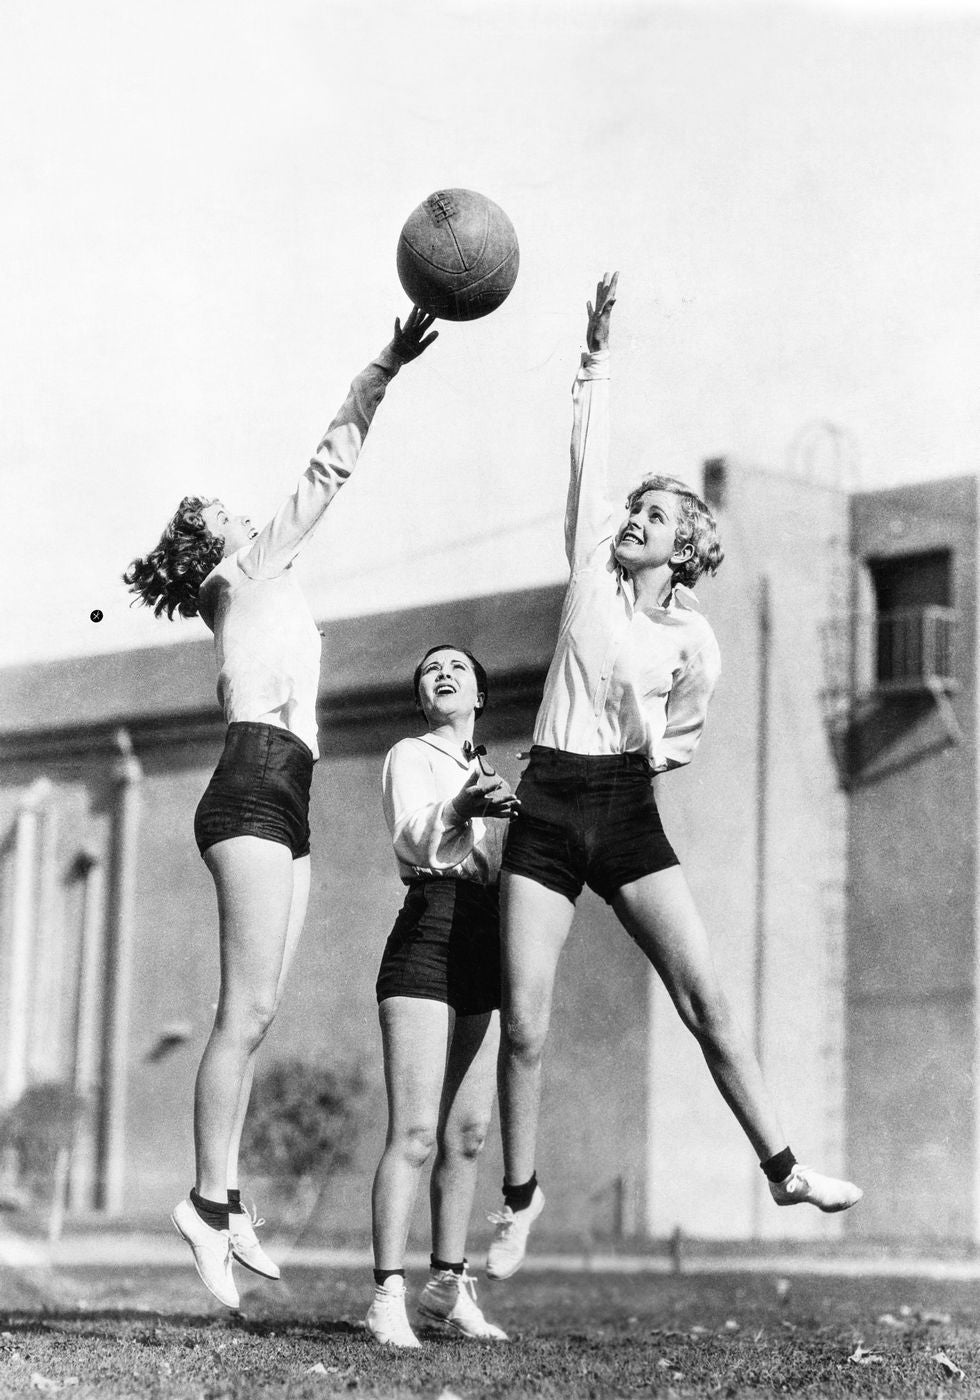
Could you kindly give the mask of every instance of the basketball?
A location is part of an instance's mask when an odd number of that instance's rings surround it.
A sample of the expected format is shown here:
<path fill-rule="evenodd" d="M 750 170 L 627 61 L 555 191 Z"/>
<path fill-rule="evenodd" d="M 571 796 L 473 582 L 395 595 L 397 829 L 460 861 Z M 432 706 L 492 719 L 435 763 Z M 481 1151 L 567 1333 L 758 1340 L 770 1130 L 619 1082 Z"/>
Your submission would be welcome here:
<path fill-rule="evenodd" d="M 519 266 L 519 249 L 515 231 L 509 218 L 497 204 L 477 192 L 464 189 L 436 190 L 412 212 L 401 231 L 397 252 L 397 271 L 402 287 L 413 303 L 440 319 L 455 321 L 473 320 L 489 314 L 502 304 L 514 286 Z"/>

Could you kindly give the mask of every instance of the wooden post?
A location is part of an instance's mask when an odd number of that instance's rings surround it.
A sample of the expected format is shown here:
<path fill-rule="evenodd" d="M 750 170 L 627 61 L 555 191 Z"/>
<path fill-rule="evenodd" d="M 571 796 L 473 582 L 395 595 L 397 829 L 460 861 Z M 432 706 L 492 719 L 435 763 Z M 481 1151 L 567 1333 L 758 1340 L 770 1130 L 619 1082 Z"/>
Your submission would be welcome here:
<path fill-rule="evenodd" d="M 767 931 L 766 922 L 768 883 L 768 832 L 772 621 L 769 577 L 764 574 L 760 580 L 758 611 L 758 707 L 756 758 L 754 955 L 753 982 L 754 1013 L 753 1040 L 757 1062 L 764 1071 L 765 1053 Z M 753 1188 L 751 1220 L 753 1237 L 760 1235 L 762 1191 L 757 1182 Z"/>

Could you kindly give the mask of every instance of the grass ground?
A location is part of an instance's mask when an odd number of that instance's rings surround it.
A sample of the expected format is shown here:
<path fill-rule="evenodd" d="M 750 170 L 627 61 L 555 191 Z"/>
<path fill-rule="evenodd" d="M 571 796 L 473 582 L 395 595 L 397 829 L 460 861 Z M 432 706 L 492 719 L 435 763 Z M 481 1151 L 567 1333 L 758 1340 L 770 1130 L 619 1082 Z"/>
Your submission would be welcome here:
<path fill-rule="evenodd" d="M 421 1397 L 467 1400 L 533 1396 L 551 1400 L 585 1397 L 753 1397 L 788 1395 L 834 1400 L 844 1397 L 980 1397 L 980 1313 L 977 1284 L 898 1279 L 724 1274 L 675 1276 L 523 1273 L 503 1285 L 482 1285 L 479 1298 L 487 1314 L 509 1331 L 511 1343 L 488 1346 L 426 1336 L 421 1353 L 394 1353 L 369 1345 L 361 1326 L 371 1287 L 363 1271 L 294 1269 L 280 1286 L 244 1286 L 241 1319 L 212 1308 L 191 1269 L 96 1269 L 49 1274 L 0 1269 L 0 1397 L 62 1395 L 71 1400 L 93 1397 L 150 1397 L 154 1400 L 251 1400 L 255 1397 L 324 1400 L 334 1396 Z"/>

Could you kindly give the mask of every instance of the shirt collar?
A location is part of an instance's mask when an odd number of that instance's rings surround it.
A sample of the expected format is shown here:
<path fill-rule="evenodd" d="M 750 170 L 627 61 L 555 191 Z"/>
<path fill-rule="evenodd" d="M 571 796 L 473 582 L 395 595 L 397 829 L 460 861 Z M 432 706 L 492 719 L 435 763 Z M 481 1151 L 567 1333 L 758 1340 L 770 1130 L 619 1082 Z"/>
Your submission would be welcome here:
<path fill-rule="evenodd" d="M 678 583 L 672 589 L 667 602 L 661 611 L 669 613 L 681 608 L 701 613 L 701 606 L 695 594 L 689 587 Z M 636 603 L 634 586 L 614 557 L 611 552 L 608 569 L 616 575 L 618 588 L 627 600 L 631 611 L 635 609 Z"/>
<path fill-rule="evenodd" d="M 461 768 L 468 769 L 470 763 L 463 755 L 461 748 L 451 741 L 430 732 L 419 736 L 420 741 L 430 745 L 454 760 Z"/>

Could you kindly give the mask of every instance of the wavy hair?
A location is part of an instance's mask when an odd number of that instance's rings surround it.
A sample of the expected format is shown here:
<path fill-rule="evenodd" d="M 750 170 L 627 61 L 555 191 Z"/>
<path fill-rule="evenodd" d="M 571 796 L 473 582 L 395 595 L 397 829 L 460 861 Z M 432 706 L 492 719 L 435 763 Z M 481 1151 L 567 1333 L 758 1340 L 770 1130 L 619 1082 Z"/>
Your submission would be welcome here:
<path fill-rule="evenodd" d="M 693 545 L 694 555 L 673 570 L 673 582 L 692 587 L 705 571 L 714 574 L 724 559 L 724 553 L 719 539 L 716 521 L 708 505 L 683 482 L 670 476 L 650 475 L 629 493 L 626 504 L 627 511 L 631 512 L 644 494 L 652 490 L 670 492 L 678 497 L 678 522 L 675 537 L 675 549 L 681 549 L 688 544 Z"/>
<path fill-rule="evenodd" d="M 152 608 L 158 618 L 164 610 L 171 621 L 176 610 L 185 618 L 198 615 L 198 595 L 201 584 L 223 557 L 224 540 L 207 529 L 202 516 L 203 509 L 212 503 L 209 499 L 185 496 L 165 529 L 158 544 L 146 557 L 134 559 L 122 576 L 130 591 L 136 594 L 140 603 Z"/>

